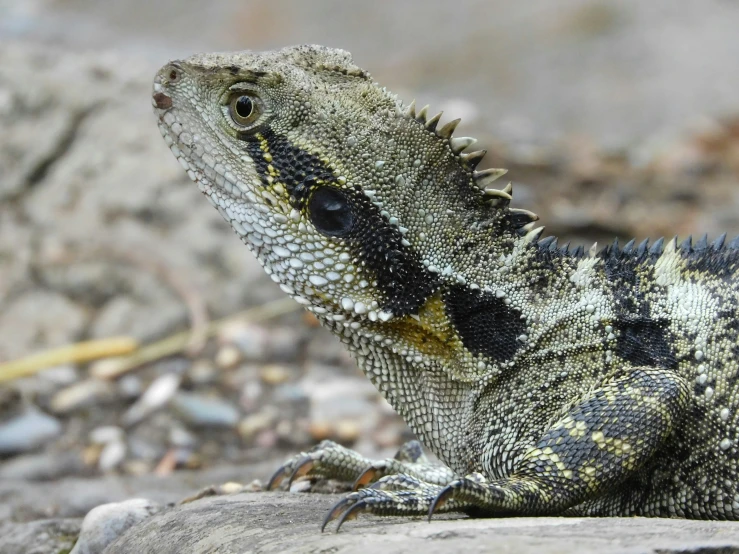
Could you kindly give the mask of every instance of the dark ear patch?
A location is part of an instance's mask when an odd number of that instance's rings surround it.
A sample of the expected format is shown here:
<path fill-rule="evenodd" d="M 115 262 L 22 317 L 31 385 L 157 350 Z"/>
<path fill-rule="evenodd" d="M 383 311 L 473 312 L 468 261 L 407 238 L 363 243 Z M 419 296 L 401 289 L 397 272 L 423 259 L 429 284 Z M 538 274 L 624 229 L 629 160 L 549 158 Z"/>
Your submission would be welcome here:
<path fill-rule="evenodd" d="M 447 314 L 466 348 L 472 353 L 477 355 L 482 354 L 496 361 L 506 361 L 511 359 L 524 343 L 517 338 L 526 332 L 526 320 L 521 317 L 521 312 L 505 304 L 504 298 L 497 298 L 494 294 L 471 289 L 464 285 L 456 285 L 445 291 L 445 302 Z"/>

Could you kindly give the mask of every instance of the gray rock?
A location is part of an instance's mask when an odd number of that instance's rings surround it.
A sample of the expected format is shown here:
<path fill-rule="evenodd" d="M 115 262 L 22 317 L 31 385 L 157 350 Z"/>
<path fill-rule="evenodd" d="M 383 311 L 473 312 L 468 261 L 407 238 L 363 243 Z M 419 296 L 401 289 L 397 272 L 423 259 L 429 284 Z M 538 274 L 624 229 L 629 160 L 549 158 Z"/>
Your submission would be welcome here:
<path fill-rule="evenodd" d="M 294 362 L 299 359 L 300 354 L 307 342 L 306 337 L 297 331 L 295 327 L 280 326 L 269 329 L 268 360 L 271 362 L 279 361 L 286 362 Z"/>
<path fill-rule="evenodd" d="M 86 515 L 83 521 L 79 538 L 70 554 L 100 554 L 106 546 L 112 542 L 128 529 L 134 525 L 148 518 L 161 509 L 159 505 L 147 499 L 139 498 L 116 503 L 104 504 L 93 509 Z"/>
<path fill-rule="evenodd" d="M 0 551 L 4 554 L 60 554 L 66 552 L 72 547 L 80 529 L 80 519 L 71 519 L 53 518 L 21 523 L 15 522 L 0 522 Z"/>
<path fill-rule="evenodd" d="M 251 360 L 267 360 L 269 341 L 269 332 L 264 326 L 237 321 L 222 328 L 217 339 L 222 343 L 235 345 L 245 358 Z"/>
<path fill-rule="evenodd" d="M 97 475 L 93 474 L 83 477 L 59 477 L 49 481 L 24 481 L 22 475 L 0 474 L 0 521 L 27 521 L 54 518 L 78 518 L 82 518 L 95 507 L 112 502 L 119 502 L 136 497 L 146 497 L 163 505 L 180 500 L 207 486 L 234 481 L 246 483 L 258 478 L 264 480 L 283 462 L 286 455 L 274 456 L 267 461 L 246 464 L 242 463 L 203 468 L 197 471 L 181 470 L 172 473 L 165 479 L 152 473 L 136 475 L 116 474 Z"/>
<path fill-rule="evenodd" d="M 169 444 L 174 447 L 183 448 L 194 448 L 198 442 L 198 437 L 188 431 L 188 430 L 178 426 L 170 428 L 168 439 Z"/>
<path fill-rule="evenodd" d="M 51 451 L 43 453 L 20 455 L 0 465 L 0 480 L 10 480 L 47 481 L 70 475 L 77 475 L 85 473 L 87 469 L 79 452 L 58 452 Z"/>
<path fill-rule="evenodd" d="M 60 435 L 62 428 L 61 423 L 55 418 L 35 409 L 30 409 L 0 425 L 0 454 L 14 454 L 29 451 Z"/>
<path fill-rule="evenodd" d="M 19 296 L 5 305 L 0 313 L 0 359 L 5 360 L 13 359 L 39 349 L 61 346 L 73 341 L 82 331 L 87 322 L 87 316 L 83 309 L 64 296 L 49 291 L 35 290 L 34 292 Z"/>
<path fill-rule="evenodd" d="M 238 409 L 221 398 L 213 398 L 193 393 L 188 393 L 180 391 L 172 398 L 171 405 L 180 417 L 191 425 L 213 427 L 232 427 L 236 425 L 240 415 Z"/>
<path fill-rule="evenodd" d="M 626 554 L 692 551 L 725 552 L 716 548 L 731 546 L 739 549 L 739 523 L 636 518 L 522 518 L 476 519 L 454 516 L 440 516 L 430 524 L 420 518 L 381 518 L 374 516 L 360 516 L 358 520 L 346 522 L 340 534 L 319 532 L 321 520 L 339 496 L 283 493 L 247 493 L 207 498 L 160 513 L 131 529 L 108 547 L 104 554 L 128 554 L 151 553 L 162 554 L 218 552 L 224 554 L 251 552 L 270 553 L 295 552 L 357 552 L 386 554 L 422 551 L 426 554 L 455 552 L 568 553 Z"/>
<path fill-rule="evenodd" d="M 377 426 L 379 412 L 374 407 L 379 396 L 377 392 L 368 380 L 358 377 L 334 377 L 325 379 L 319 374 L 310 373 L 301 381 L 301 385 L 310 398 L 310 421 L 314 422 L 334 424 L 342 420 L 352 420 L 361 424 L 361 428 L 368 432 Z"/>
<path fill-rule="evenodd" d="M 186 310 L 179 299 L 172 297 L 171 293 L 152 280 L 147 284 L 138 284 L 138 289 L 150 288 L 140 295 L 143 299 L 139 300 L 126 296 L 120 296 L 113 299 L 102 308 L 93 324 L 92 336 L 96 338 L 121 335 L 134 337 L 143 342 L 155 340 L 186 322 Z M 143 277 L 137 280 L 142 281 Z"/>
<path fill-rule="evenodd" d="M 142 393 L 143 387 L 140 377 L 136 375 L 126 375 L 118 380 L 118 392 L 123 398 L 130 399 L 137 398 Z"/>

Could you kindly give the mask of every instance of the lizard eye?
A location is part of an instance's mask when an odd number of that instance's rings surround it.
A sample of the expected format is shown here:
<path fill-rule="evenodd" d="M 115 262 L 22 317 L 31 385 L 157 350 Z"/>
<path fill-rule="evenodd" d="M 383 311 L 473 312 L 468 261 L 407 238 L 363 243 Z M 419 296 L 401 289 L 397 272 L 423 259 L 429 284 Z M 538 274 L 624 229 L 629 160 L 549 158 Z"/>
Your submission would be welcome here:
<path fill-rule="evenodd" d="M 230 101 L 229 106 L 229 114 L 234 123 L 240 127 L 250 127 L 260 116 L 259 102 L 255 98 L 250 95 L 241 93 L 233 96 Z"/>
<path fill-rule="evenodd" d="M 340 191 L 330 187 L 320 187 L 312 194 L 308 206 L 309 216 L 313 224 L 321 233 L 331 236 L 345 236 L 352 230 L 355 219 L 348 198 Z"/>

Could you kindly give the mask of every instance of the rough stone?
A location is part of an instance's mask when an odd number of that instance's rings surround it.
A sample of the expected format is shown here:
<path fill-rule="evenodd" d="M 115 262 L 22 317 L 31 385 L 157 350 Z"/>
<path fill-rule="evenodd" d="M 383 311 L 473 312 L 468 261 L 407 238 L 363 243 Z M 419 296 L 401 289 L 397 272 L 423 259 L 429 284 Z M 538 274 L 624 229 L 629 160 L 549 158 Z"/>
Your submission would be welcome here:
<path fill-rule="evenodd" d="M 39 349 L 61 346 L 73 341 L 84 328 L 87 318 L 83 310 L 64 296 L 48 291 L 38 290 L 18 297 L 4 306 L 0 314 L 0 360 L 9 360 Z"/>
<path fill-rule="evenodd" d="M 525 518 L 471 519 L 454 516 L 440 516 L 430 524 L 421 519 L 392 518 L 385 519 L 374 516 L 361 516 L 356 520 L 346 522 L 338 534 L 331 532 L 334 526 L 328 525 L 326 534 L 320 532 L 321 519 L 339 497 L 331 495 L 276 493 L 247 493 L 230 496 L 205 498 L 156 515 L 131 529 L 107 548 L 104 554 L 137 554 L 144 551 L 162 554 L 218 552 L 224 554 L 251 552 L 269 553 L 296 552 L 355 552 L 361 547 L 361 552 L 389 554 L 421 551 L 427 554 L 454 552 L 568 553 L 631 554 L 694 552 L 739 552 L 739 525 L 735 523 L 636 518 Z M 729 546 L 735 550 L 717 550 Z"/>
<path fill-rule="evenodd" d="M 80 519 L 44 519 L 25 523 L 11 522 L 0 522 L 0 553 L 5 554 L 62 554 L 68 552 L 74 543 L 80 529 Z"/>

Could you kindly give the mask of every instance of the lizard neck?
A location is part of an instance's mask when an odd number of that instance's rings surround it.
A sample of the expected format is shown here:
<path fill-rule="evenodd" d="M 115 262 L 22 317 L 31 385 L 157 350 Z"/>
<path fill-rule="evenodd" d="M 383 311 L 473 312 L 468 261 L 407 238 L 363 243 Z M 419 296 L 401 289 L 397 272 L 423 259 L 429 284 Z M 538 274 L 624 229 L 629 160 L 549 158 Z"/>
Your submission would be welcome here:
<path fill-rule="evenodd" d="M 345 343 L 363 371 L 419 438 L 441 459 L 452 466 L 460 463 L 460 452 L 465 452 L 467 437 L 455 434 L 455 430 L 467 428 L 473 418 L 480 391 L 495 384 L 502 375 L 514 371 L 517 356 L 523 352 L 521 336 L 527 333 L 523 307 L 515 305 L 523 300 L 516 292 L 525 288 L 527 277 L 519 272 L 529 258 L 543 256 L 536 248 L 520 237 L 492 240 L 488 237 L 481 237 L 463 248 L 472 257 L 480 256 L 496 270 L 485 274 L 486 281 L 478 281 L 475 275 L 448 274 L 416 314 L 396 317 L 384 322 L 364 320 L 359 327 L 350 329 L 328 317 L 321 317 L 322 322 Z M 553 258 L 546 263 L 559 263 L 561 258 Z"/>

